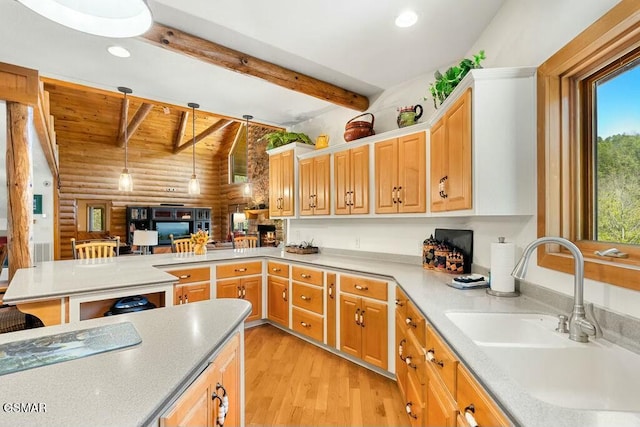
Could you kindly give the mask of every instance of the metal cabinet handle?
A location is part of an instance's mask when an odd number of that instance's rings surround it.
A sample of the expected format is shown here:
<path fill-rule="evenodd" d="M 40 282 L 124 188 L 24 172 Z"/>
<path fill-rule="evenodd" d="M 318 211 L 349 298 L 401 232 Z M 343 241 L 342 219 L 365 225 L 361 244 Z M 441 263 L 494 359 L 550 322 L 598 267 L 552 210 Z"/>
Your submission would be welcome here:
<path fill-rule="evenodd" d="M 464 415 L 467 422 L 469 423 L 470 427 L 478 427 L 479 425 L 474 416 L 475 412 L 475 407 L 473 403 L 472 403 L 464 409 Z"/>
<path fill-rule="evenodd" d="M 276 267 L 272 268 L 272 271 L 275 272 L 279 272 L 283 269 L 278 268 L 274 268 Z"/>
<path fill-rule="evenodd" d="M 190 274 L 184 274 L 186 275 L 181 275 L 180 274 L 179 279 L 187 279 L 191 277 L 191 275 Z"/>
<path fill-rule="evenodd" d="M 188 295 L 185 295 L 184 300 L 185 300 L 185 304 L 189 303 L 188 299 Z"/>
<path fill-rule="evenodd" d="M 311 278 L 311 275 L 308 275 L 304 273 L 301 273 L 301 277 L 307 279 Z"/>
<path fill-rule="evenodd" d="M 435 356 L 435 351 L 434 349 L 430 349 L 429 351 L 428 349 L 426 356 L 427 360 L 433 363 L 437 366 L 441 368 L 445 367 L 444 366 L 444 361 L 436 359 Z"/>
<path fill-rule="evenodd" d="M 282 299 L 285 301 L 287 301 L 286 294 L 286 290 L 283 290 L 282 295 Z"/>
<path fill-rule="evenodd" d="M 354 285 L 355 289 L 356 289 L 360 291 L 367 291 L 369 288 L 367 286 L 363 286 L 356 284 Z"/>
<path fill-rule="evenodd" d="M 403 187 L 401 185 L 399 188 L 398 186 L 397 195 L 397 200 L 400 205 L 402 202 L 400 195 L 400 193 Z"/>
<path fill-rule="evenodd" d="M 242 289 L 239 285 L 237 288 L 238 292 L 238 298 L 242 298 Z"/>
<path fill-rule="evenodd" d="M 236 272 L 246 272 L 247 270 L 247 268 L 239 268 L 234 270 Z"/>
<path fill-rule="evenodd" d="M 406 359 L 403 355 L 404 349 L 404 343 L 406 343 L 406 339 L 402 339 L 399 344 L 398 347 L 398 354 L 399 358 L 403 361 L 407 360 Z"/>
<path fill-rule="evenodd" d="M 364 316 L 365 312 L 363 309 L 360 314 L 359 323 L 360 321 L 360 326 L 365 327 L 364 320 Z"/>
<path fill-rule="evenodd" d="M 401 307 L 405 306 L 404 305 L 401 301 L 402 300 L 396 299 L 395 300 L 395 305 Z"/>
<path fill-rule="evenodd" d="M 392 190 L 392 201 L 395 205 L 397 202 L 396 194 L 397 190 L 397 187 L 394 186 Z"/>
<path fill-rule="evenodd" d="M 334 285 L 332 282 L 329 286 L 328 293 L 330 299 L 334 299 L 333 290 Z"/>
<path fill-rule="evenodd" d="M 349 206 L 354 206 L 353 200 L 354 192 L 355 191 L 349 191 Z"/>
<path fill-rule="evenodd" d="M 212 400 L 219 399 L 218 413 L 216 421 L 216 426 L 223 427 L 227 414 L 229 410 L 229 397 L 227 393 L 225 388 L 219 383 L 217 382 L 215 390 L 212 394 Z M 218 390 L 222 389 L 222 394 L 218 396 Z"/>
<path fill-rule="evenodd" d="M 347 192 L 349 191 L 345 192 L 344 196 L 344 200 L 345 206 L 349 206 L 349 202 L 348 199 L 349 192 Z"/>
<path fill-rule="evenodd" d="M 242 292 L 242 298 L 244 299 L 246 296 L 246 289 L 247 288 L 243 287 Z"/>
<path fill-rule="evenodd" d="M 358 325 L 360 325 L 359 321 L 359 317 L 360 309 L 357 309 L 355 313 L 355 323 Z"/>
<path fill-rule="evenodd" d="M 310 328 L 311 326 L 312 325 L 305 322 L 300 322 L 301 326 L 305 327 L 306 328 Z"/>
<path fill-rule="evenodd" d="M 414 327 L 412 328 L 417 328 L 417 324 L 414 322 L 413 322 L 412 318 L 408 317 L 405 319 L 405 323 L 409 326 Z"/>
<path fill-rule="evenodd" d="M 405 408 L 407 413 L 411 418 L 415 419 L 419 418 L 412 412 L 412 407 L 413 403 L 412 402 L 408 402 Z"/>
<path fill-rule="evenodd" d="M 304 295 L 301 295 L 300 297 L 302 300 L 309 301 L 311 300 L 311 297 L 308 297 Z"/>
<path fill-rule="evenodd" d="M 179 296 L 179 305 L 183 304 L 182 297 L 183 296 Z"/>
<path fill-rule="evenodd" d="M 449 196 L 448 195 L 446 192 L 446 181 L 448 180 L 448 176 L 443 176 L 439 181 L 439 194 L 441 198 L 445 199 Z"/>

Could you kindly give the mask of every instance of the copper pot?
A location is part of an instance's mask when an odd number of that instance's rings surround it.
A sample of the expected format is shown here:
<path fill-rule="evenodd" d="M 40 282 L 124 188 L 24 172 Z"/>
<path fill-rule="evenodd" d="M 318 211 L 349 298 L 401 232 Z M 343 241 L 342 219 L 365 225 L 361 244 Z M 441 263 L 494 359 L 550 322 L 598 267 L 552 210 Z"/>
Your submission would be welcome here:
<path fill-rule="evenodd" d="M 345 128 L 344 138 L 347 142 L 369 136 L 376 134 L 373 128 L 374 124 L 374 115 L 371 113 L 364 113 L 360 115 L 353 118 L 346 123 Z M 366 121 L 362 120 L 359 121 L 354 119 L 356 119 L 367 115 L 371 115 L 371 122 Z"/>

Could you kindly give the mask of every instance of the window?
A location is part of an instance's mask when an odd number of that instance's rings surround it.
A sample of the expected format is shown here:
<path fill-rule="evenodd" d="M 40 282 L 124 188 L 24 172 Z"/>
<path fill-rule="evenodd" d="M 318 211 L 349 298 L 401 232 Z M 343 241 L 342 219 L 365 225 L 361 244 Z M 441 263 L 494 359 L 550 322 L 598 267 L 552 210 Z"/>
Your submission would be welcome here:
<path fill-rule="evenodd" d="M 640 291 L 640 181 L 637 176 L 640 163 L 640 126 L 631 124 L 621 128 L 611 128 L 611 117 L 619 117 L 640 104 L 638 96 L 633 94 L 640 86 L 640 4 L 635 0 L 622 0 L 601 18 L 561 49 L 538 68 L 538 235 L 562 236 L 576 243 L 585 257 L 585 277 Z M 556 245 L 547 245 L 546 249 L 538 251 L 538 262 L 541 266 L 569 273 L 573 273 L 573 259 Z M 594 251 L 603 251 L 614 247 L 628 254 L 627 258 L 597 257 Z M 621 106 L 621 99 L 634 101 L 635 107 Z"/>
<path fill-rule="evenodd" d="M 230 183 L 244 183 L 248 181 L 247 164 L 247 149 L 246 126 L 240 126 L 232 147 L 229 154 L 229 171 Z"/>
<path fill-rule="evenodd" d="M 106 210 L 105 206 L 93 206 L 89 205 L 87 208 L 88 215 L 88 219 L 87 223 L 89 232 L 99 232 L 106 231 L 105 223 L 106 215 Z"/>

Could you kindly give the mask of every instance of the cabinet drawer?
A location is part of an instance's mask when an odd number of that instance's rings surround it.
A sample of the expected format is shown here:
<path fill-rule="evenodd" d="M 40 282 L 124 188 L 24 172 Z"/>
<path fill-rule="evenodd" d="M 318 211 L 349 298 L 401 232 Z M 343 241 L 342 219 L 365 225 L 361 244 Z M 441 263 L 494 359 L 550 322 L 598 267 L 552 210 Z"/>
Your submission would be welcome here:
<path fill-rule="evenodd" d="M 455 396 L 456 388 L 457 365 L 459 363 L 455 356 L 444 342 L 429 324 L 427 327 L 427 359 L 433 367 L 452 396 Z"/>
<path fill-rule="evenodd" d="M 178 283 L 183 284 L 210 280 L 210 267 L 202 267 L 200 268 L 195 268 L 172 270 L 167 272 L 175 276 L 179 279 Z"/>
<path fill-rule="evenodd" d="M 295 306 L 309 310 L 322 315 L 323 313 L 323 291 L 321 287 L 309 286 L 294 282 L 293 285 L 293 295 L 292 302 Z"/>
<path fill-rule="evenodd" d="M 247 262 L 230 264 L 224 265 L 220 265 L 216 266 L 216 275 L 217 279 L 244 276 L 249 275 L 262 274 L 262 265 L 261 261 L 256 261 L 254 262 Z"/>
<path fill-rule="evenodd" d="M 413 334 L 417 340 L 420 346 L 426 347 L 426 320 L 415 306 L 411 301 L 407 301 L 406 306 L 406 312 L 405 323 L 407 327 Z"/>
<path fill-rule="evenodd" d="M 372 279 L 345 275 L 341 275 L 341 291 L 353 294 L 376 299 L 383 301 L 387 301 L 387 282 L 380 281 Z"/>
<path fill-rule="evenodd" d="M 412 338 L 411 334 L 407 334 L 403 347 L 403 356 L 404 362 L 410 375 L 413 375 L 417 383 L 424 385 L 427 381 L 426 360 L 423 351 L 417 346 L 414 338 Z"/>
<path fill-rule="evenodd" d="M 407 387 L 405 407 L 407 413 L 410 419 L 411 426 L 415 427 L 424 426 L 424 411 L 425 407 L 422 390 L 424 388 L 419 384 L 415 383 L 413 377 L 409 375 L 407 383 Z"/>
<path fill-rule="evenodd" d="M 400 316 L 404 320 L 406 314 L 406 310 L 408 298 L 404 293 L 398 285 L 396 288 L 395 306 L 396 310 L 396 314 Z"/>
<path fill-rule="evenodd" d="M 492 400 L 466 369 L 462 365 L 458 365 L 457 372 L 457 383 L 456 400 L 461 417 L 465 418 L 465 411 L 469 411 L 478 424 L 482 426 L 506 426 L 510 424 Z"/>
<path fill-rule="evenodd" d="M 292 279 L 297 281 L 315 285 L 322 286 L 323 282 L 323 272 L 321 271 L 298 266 L 292 266 Z"/>
<path fill-rule="evenodd" d="M 268 264 L 268 274 L 285 278 L 289 278 L 289 265 L 287 264 L 279 263 L 271 261 L 269 261 Z"/>
<path fill-rule="evenodd" d="M 304 311 L 294 307 L 292 310 L 292 322 L 293 330 L 323 343 L 324 336 L 323 323 L 323 317 Z"/>

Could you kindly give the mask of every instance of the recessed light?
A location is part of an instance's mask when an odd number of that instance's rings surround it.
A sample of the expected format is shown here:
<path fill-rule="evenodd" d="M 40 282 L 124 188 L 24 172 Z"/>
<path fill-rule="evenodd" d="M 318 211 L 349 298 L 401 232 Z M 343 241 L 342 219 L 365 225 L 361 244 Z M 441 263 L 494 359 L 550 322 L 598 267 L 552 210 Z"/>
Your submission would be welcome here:
<path fill-rule="evenodd" d="M 37 13 L 55 22 L 73 29 L 98 36 L 121 38 L 138 36 L 146 32 L 152 24 L 152 16 L 145 0 L 102 0 L 98 1 L 60 0 L 16 0 L 20 3 Z"/>
<path fill-rule="evenodd" d="M 412 26 L 416 23 L 418 19 L 418 15 L 413 11 L 409 10 L 403 12 L 397 17 L 395 21 L 395 25 L 399 27 L 404 28 Z"/>
<path fill-rule="evenodd" d="M 107 48 L 108 52 L 114 56 L 122 58 L 126 58 L 131 56 L 130 52 L 125 48 L 121 46 L 113 45 L 115 46 L 110 46 Z"/>

